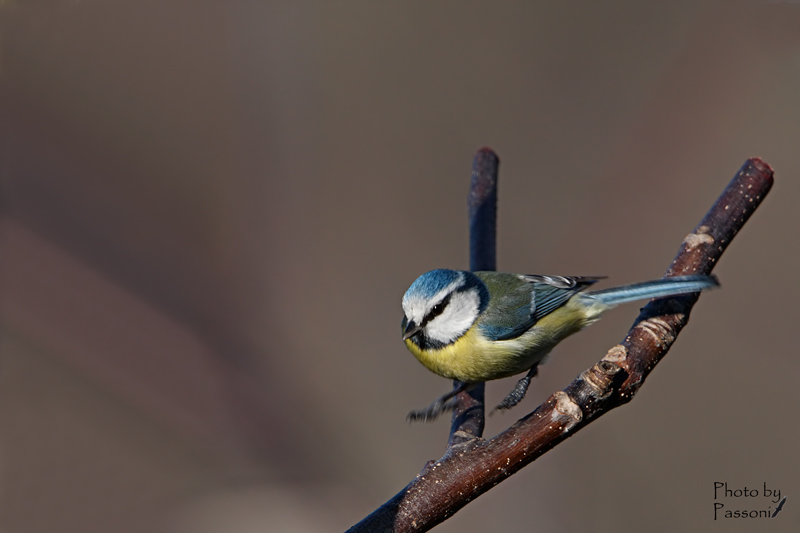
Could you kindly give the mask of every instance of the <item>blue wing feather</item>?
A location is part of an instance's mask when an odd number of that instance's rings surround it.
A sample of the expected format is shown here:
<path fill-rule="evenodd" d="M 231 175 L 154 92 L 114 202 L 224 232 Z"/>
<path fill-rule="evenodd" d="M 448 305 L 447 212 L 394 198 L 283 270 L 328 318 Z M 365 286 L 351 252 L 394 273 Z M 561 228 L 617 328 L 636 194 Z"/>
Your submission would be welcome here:
<path fill-rule="evenodd" d="M 596 277 L 571 277 L 534 275 L 524 276 L 514 276 L 513 280 L 500 276 L 509 276 L 508 274 L 480 273 L 481 279 L 490 287 L 491 301 L 487 316 L 479 325 L 483 334 L 492 340 L 499 341 L 517 338 L 528 330 L 540 319 L 563 305 L 575 294 L 602 278 Z"/>

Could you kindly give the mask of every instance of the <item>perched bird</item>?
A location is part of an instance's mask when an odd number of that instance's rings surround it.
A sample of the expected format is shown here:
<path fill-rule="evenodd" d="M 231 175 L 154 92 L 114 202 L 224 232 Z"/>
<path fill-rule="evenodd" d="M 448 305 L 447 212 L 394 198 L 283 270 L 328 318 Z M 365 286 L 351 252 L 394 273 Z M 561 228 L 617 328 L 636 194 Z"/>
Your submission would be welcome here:
<path fill-rule="evenodd" d="M 409 287 L 402 300 L 403 312 L 402 337 L 407 347 L 426 368 L 443 377 L 461 381 L 463 385 L 434 401 L 429 407 L 409 414 L 409 420 L 432 420 L 453 407 L 455 394 L 474 387 L 476 383 L 529 372 L 495 409 L 507 409 L 514 406 L 524 397 L 531 379 L 537 373 L 537 367 L 560 341 L 599 319 L 602 313 L 620 304 L 632 301 L 691 293 L 718 286 L 718 280 L 714 276 L 696 275 L 668 278 L 590 292 L 581 292 L 603 277 L 582 277 L 527 275 L 493 272 L 473 272 L 438 269 L 423 274 Z"/>

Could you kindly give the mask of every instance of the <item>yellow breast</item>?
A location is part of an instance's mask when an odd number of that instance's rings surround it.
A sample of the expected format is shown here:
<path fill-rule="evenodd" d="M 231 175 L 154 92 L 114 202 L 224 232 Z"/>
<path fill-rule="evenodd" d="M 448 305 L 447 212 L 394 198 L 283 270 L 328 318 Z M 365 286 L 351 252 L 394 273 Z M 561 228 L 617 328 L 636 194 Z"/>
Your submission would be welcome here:
<path fill-rule="evenodd" d="M 541 319 L 530 329 L 522 335 L 514 339 L 499 341 L 490 340 L 480 334 L 478 327 L 474 325 L 461 337 L 453 343 L 440 349 L 430 349 L 422 350 L 409 339 L 405 341 L 407 347 L 424 366 L 433 372 L 447 378 L 468 382 L 486 381 L 515 375 L 526 371 L 544 359 L 553 347 L 566 337 L 578 331 L 596 318 L 589 319 L 581 306 L 570 305 L 571 300 L 568 304 Z"/>

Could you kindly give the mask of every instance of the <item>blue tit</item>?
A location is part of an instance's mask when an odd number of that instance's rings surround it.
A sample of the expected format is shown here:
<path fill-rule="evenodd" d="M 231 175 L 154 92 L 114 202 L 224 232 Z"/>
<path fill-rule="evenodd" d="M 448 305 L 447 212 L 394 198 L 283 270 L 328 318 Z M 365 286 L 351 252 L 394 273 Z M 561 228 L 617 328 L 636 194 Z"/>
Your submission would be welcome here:
<path fill-rule="evenodd" d="M 696 275 L 668 278 L 589 292 L 582 291 L 602 278 L 512 274 L 495 272 L 473 272 L 438 269 L 423 274 L 409 287 L 402 300 L 403 312 L 402 337 L 407 347 L 426 368 L 441 376 L 462 382 L 461 386 L 433 402 L 428 408 L 410 413 L 409 420 L 431 420 L 454 406 L 454 395 L 471 388 L 478 382 L 504 378 L 528 371 L 496 409 L 507 409 L 517 404 L 524 396 L 538 366 L 559 342 L 599 319 L 604 312 L 620 304 L 633 301 L 692 293 L 718 286 L 718 280 L 714 276 Z"/>

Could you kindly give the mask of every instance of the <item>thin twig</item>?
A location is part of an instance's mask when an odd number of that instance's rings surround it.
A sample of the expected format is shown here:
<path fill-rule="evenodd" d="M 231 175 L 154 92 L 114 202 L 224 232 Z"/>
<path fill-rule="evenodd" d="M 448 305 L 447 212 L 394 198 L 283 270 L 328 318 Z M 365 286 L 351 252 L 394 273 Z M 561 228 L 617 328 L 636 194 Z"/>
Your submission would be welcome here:
<path fill-rule="evenodd" d="M 349 532 L 389 532 L 426 531 L 445 520 L 471 501 L 527 465 L 598 417 L 631 400 L 655 365 L 663 358 L 686 323 L 697 296 L 687 296 L 653 300 L 644 308 L 623 342 L 609 350 L 602 360 L 584 372 L 565 389 L 554 394 L 534 411 L 491 440 L 476 438 L 451 446 L 439 461 L 430 461 L 410 484 L 372 514 L 351 528 Z M 667 272 L 667 276 L 692 273 L 709 274 L 724 251 L 770 190 L 773 182 L 773 170 L 760 159 L 754 158 L 746 162 L 699 225 L 684 240 L 678 253 Z"/>
<path fill-rule="evenodd" d="M 496 233 L 497 191 L 499 158 L 490 148 L 483 148 L 478 150 L 474 158 L 470 190 L 468 197 L 468 216 L 470 235 L 470 270 L 475 271 L 496 271 Z M 484 405 L 485 383 L 479 383 L 474 387 L 457 395 L 457 404 L 453 411 L 448 447 L 482 436 L 485 423 L 485 409 Z M 462 382 L 454 381 L 453 388 L 458 388 Z"/>

